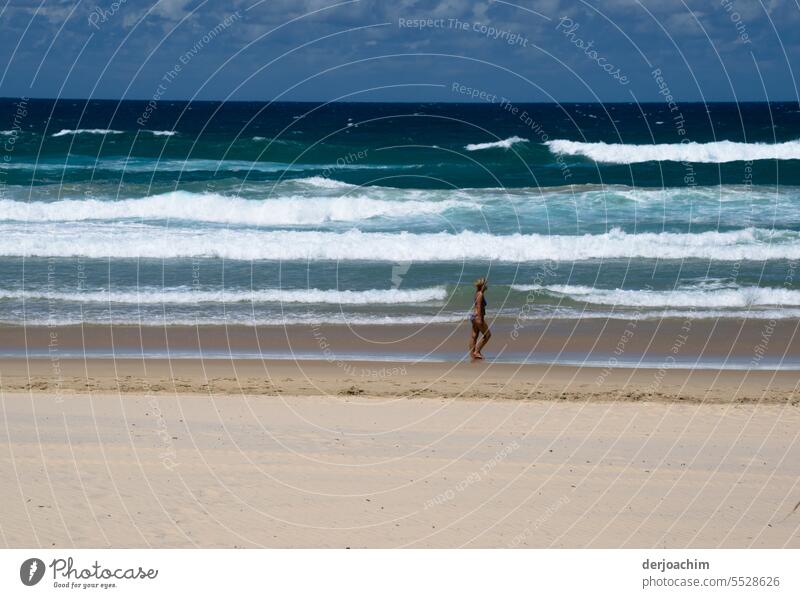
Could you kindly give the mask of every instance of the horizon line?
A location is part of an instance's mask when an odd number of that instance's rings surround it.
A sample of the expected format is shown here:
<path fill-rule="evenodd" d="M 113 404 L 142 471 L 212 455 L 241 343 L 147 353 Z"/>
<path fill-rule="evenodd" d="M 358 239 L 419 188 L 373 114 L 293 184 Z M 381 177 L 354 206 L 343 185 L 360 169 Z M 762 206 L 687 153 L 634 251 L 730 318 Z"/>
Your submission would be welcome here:
<path fill-rule="evenodd" d="M 463 105 L 502 105 L 498 102 L 429 100 L 356 100 L 344 101 L 336 100 L 332 101 L 320 100 L 264 100 L 230 99 L 225 100 L 215 99 L 164 99 L 154 100 L 150 98 L 107 98 L 65 97 L 13 96 L 0 96 L 0 100 L 21 100 L 19 99 L 50 101 L 68 101 L 135 102 L 146 102 L 155 101 L 159 103 L 177 102 L 182 103 L 218 103 L 305 104 L 436 104 Z M 664 104 L 664 100 L 624 101 L 539 101 L 529 100 L 521 101 L 511 100 L 512 104 L 536 104 L 557 106 L 573 104 L 590 105 L 631 105 Z M 674 100 L 679 104 L 783 104 L 792 103 L 800 105 L 800 98 L 795 99 L 745 100 Z"/>

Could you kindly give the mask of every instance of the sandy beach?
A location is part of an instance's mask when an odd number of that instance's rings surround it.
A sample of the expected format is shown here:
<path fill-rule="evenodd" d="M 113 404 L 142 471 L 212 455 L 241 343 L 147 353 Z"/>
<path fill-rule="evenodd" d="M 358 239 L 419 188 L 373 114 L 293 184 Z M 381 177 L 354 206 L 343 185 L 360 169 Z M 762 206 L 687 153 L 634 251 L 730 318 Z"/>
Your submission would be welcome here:
<path fill-rule="evenodd" d="M 49 358 L 1 358 L 0 495 L 0 540 L 7 547 L 459 547 L 800 547 L 800 470 L 797 371 L 659 367 L 681 326 L 661 323 L 658 343 L 649 344 L 655 366 L 639 368 L 433 360 L 415 363 L 401 359 L 438 335 L 441 354 L 457 350 L 462 338 L 443 328 L 422 331 L 422 336 L 382 351 L 369 330 L 327 328 L 320 332 L 330 345 L 355 355 L 370 346 L 379 359 L 194 358 L 132 357 L 136 347 L 152 354 L 197 344 L 242 355 L 257 340 L 265 354 L 285 350 L 286 344 L 313 350 L 313 330 L 268 330 L 180 329 L 27 329 L 0 329 L 5 349 L 49 350 L 45 339 L 57 338 L 57 351 Z M 682 354 L 746 357 L 760 323 L 747 323 L 744 341 L 720 345 L 702 322 L 695 322 Z M 577 323 L 577 332 L 560 337 L 554 332 L 540 339 L 551 349 L 564 342 L 580 352 L 591 323 Z M 793 335 L 782 325 L 763 354 L 765 359 L 794 351 Z M 613 347 L 624 324 L 611 322 L 611 330 L 594 340 L 605 348 Z M 641 325 L 625 350 L 631 355 L 644 342 Z M 112 348 L 129 357 L 96 357 Z M 719 337 L 736 338 L 723 322 Z M 405 331 L 382 328 L 384 335 L 400 335 Z M 360 347 L 353 337 L 370 339 Z M 68 357 L 84 350 L 85 358 Z"/>
<path fill-rule="evenodd" d="M 1 528 L 4 546 L 122 547 L 799 547 L 800 514 L 791 512 L 800 497 L 797 445 L 800 413 L 788 405 L 742 405 L 654 403 L 605 403 L 407 398 L 198 395 L 146 395 L 134 394 L 79 393 L 57 401 L 47 393 L 3 393 Z"/>

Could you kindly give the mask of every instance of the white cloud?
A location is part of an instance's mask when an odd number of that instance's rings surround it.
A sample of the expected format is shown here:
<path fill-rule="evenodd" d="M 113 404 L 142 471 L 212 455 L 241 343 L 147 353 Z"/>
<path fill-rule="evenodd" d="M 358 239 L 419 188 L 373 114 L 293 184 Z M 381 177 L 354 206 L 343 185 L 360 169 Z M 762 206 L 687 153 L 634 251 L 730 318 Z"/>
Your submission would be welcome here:
<path fill-rule="evenodd" d="M 191 2 L 191 0 L 159 0 L 154 6 L 151 14 L 155 14 L 171 20 L 180 20 L 190 12 L 188 6 Z"/>

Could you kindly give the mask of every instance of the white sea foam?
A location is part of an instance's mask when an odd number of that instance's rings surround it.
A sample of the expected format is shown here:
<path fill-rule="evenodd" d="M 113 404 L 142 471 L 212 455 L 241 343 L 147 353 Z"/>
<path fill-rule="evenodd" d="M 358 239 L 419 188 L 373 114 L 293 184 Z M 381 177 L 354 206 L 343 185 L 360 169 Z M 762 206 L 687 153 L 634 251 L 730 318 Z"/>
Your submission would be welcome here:
<path fill-rule="evenodd" d="M 507 149 L 511 148 L 514 144 L 528 142 L 528 139 L 522 138 L 518 136 L 512 136 L 512 137 L 502 140 L 494 142 L 471 144 L 466 145 L 464 149 L 468 151 L 474 151 L 497 148 Z"/>
<path fill-rule="evenodd" d="M 384 165 L 346 164 L 341 166 L 333 164 L 316 164 L 268 162 L 240 160 L 188 159 L 160 159 L 133 157 L 103 158 L 99 159 L 87 156 L 70 155 L 67 159 L 33 162 L 27 161 L 9 162 L 3 167 L 15 170 L 63 171 L 82 170 L 104 170 L 149 173 L 156 172 L 160 173 L 173 171 L 182 172 L 267 172 L 271 173 L 290 172 L 321 171 L 333 169 L 342 170 L 383 170 L 396 168 L 401 169 L 416 169 L 419 165 L 402 165 L 394 166 Z"/>
<path fill-rule="evenodd" d="M 143 287 L 132 291 L 110 291 L 104 290 L 73 292 L 54 292 L 47 289 L 19 290 L 0 289 L 0 299 L 63 301 L 85 303 L 111 303 L 141 305 L 157 305 L 164 304 L 187 305 L 205 303 L 286 303 L 352 305 L 388 305 L 442 302 L 448 296 L 445 287 L 436 287 L 417 289 L 373 289 L 364 291 L 312 289 L 268 289 L 205 291 L 188 288 L 164 288 Z"/>
<path fill-rule="evenodd" d="M 601 163 L 629 164 L 653 161 L 668 161 L 702 163 L 723 163 L 737 161 L 776 160 L 791 160 L 800 159 L 800 140 L 773 144 L 723 141 L 704 143 L 691 142 L 687 143 L 639 145 L 633 144 L 612 144 L 601 142 L 590 143 L 565 140 L 551 140 L 546 143 L 552 153 L 559 155 L 582 156 Z"/>
<path fill-rule="evenodd" d="M 573 300 L 593 304 L 653 308 L 714 308 L 719 309 L 782 306 L 800 306 L 800 290 L 767 287 L 704 285 L 679 287 L 672 290 L 643 290 L 603 289 L 577 285 L 548 285 L 542 286 L 512 285 L 512 290 L 523 291 L 543 291 L 567 297 Z"/>
<path fill-rule="evenodd" d="M 628 309 L 624 310 L 616 309 L 616 311 L 563 309 L 552 313 L 545 312 L 535 315 L 522 315 L 521 320 L 574 319 L 650 320 L 677 319 L 734 319 L 767 320 L 796 319 L 800 318 L 800 309 L 785 307 L 775 309 L 761 308 L 735 309 L 681 308 L 660 309 L 654 308 L 644 309 L 635 313 Z"/>
<path fill-rule="evenodd" d="M 233 179 L 216 185 L 220 197 L 231 198 L 239 196 L 249 199 L 277 199 L 285 197 L 331 198 L 345 195 L 400 202 L 410 200 L 437 202 L 453 200 L 472 205 L 473 210 L 490 206 L 494 210 L 513 210 L 521 215 L 533 209 L 539 219 L 542 207 L 558 208 L 562 206 L 606 209 L 612 203 L 627 209 L 627 203 L 638 203 L 642 210 L 657 209 L 660 220 L 664 209 L 692 207 L 692 220 L 696 222 L 697 210 L 703 210 L 711 217 L 738 223 L 742 213 L 756 222 L 762 214 L 764 223 L 776 216 L 780 223 L 794 222 L 800 215 L 796 207 L 800 200 L 800 186 L 773 187 L 732 185 L 712 187 L 670 188 L 636 188 L 612 185 L 589 185 L 547 189 L 519 188 L 410 189 L 375 185 L 359 186 L 320 176 L 309 176 L 276 182 L 244 181 Z M 4 198 L 33 203 L 59 197 L 64 200 L 88 197 L 110 201 L 134 199 L 148 199 L 149 188 L 145 185 L 104 185 L 91 182 L 78 184 L 24 185 L 6 185 Z M 194 191 L 176 191 L 186 194 L 186 200 L 205 195 Z M 764 209 L 752 213 L 757 204 L 764 204 Z M 140 165 L 134 162 L 130 167 L 138 173 Z M 204 165 L 188 164 L 188 168 L 202 168 Z M 487 212 L 490 217 L 500 216 L 497 211 Z M 4 211 L 0 209 L 0 221 L 6 219 Z M 16 207 L 8 205 L 12 214 L 17 214 Z M 679 217 L 682 212 L 674 212 L 669 218 Z M 781 209 L 781 213 L 773 214 L 774 209 Z M 730 208 L 725 204 L 737 204 Z"/>
<path fill-rule="evenodd" d="M 157 305 L 143 314 L 143 305 L 131 312 L 122 307 L 116 310 L 82 311 L 69 311 L 63 305 L 57 318 L 47 314 L 38 314 L 31 310 L 24 317 L 17 317 L 7 312 L 0 314 L 0 323 L 17 325 L 23 322 L 27 325 L 57 326 L 113 322 L 117 325 L 155 326 L 172 325 L 227 325 L 272 326 L 324 324 L 371 325 L 421 325 L 454 323 L 464 321 L 466 317 L 465 312 L 449 312 L 433 314 L 396 315 L 334 312 L 320 313 L 283 312 L 279 315 L 259 315 L 248 309 L 227 309 L 222 313 L 180 313 L 173 310 L 166 312 Z M 800 310 L 783 307 L 779 309 L 716 310 L 712 309 L 665 309 L 640 311 L 636 317 L 632 316 L 630 311 L 595 311 L 561 310 L 521 316 L 522 320 L 535 321 L 583 319 L 640 320 L 661 320 L 665 318 L 777 320 L 800 318 Z M 519 312 L 503 315 L 513 320 L 520 318 Z"/>
<path fill-rule="evenodd" d="M 292 183 L 306 185 L 312 187 L 328 189 L 336 189 L 353 188 L 353 185 L 325 177 L 319 176 L 312 176 L 293 180 Z"/>
<path fill-rule="evenodd" d="M 78 156 L 70 156 L 68 161 L 51 162 L 45 161 L 36 163 L 30 162 L 12 162 L 6 165 L 6 169 L 47 171 L 98 170 L 123 171 L 132 173 L 197 172 L 298 172 L 324 169 L 326 166 L 302 164 L 290 164 L 271 162 L 254 162 L 241 160 L 177 159 L 167 159 L 137 158 L 139 157 L 90 159 Z"/>
<path fill-rule="evenodd" d="M 377 218 L 404 218 L 439 214 L 455 208 L 476 209 L 472 203 L 453 199 L 440 201 L 396 200 L 377 199 L 369 196 L 369 189 L 364 189 L 357 194 L 327 197 L 286 196 L 263 200 L 253 200 L 208 193 L 196 193 L 178 191 L 156 195 L 140 199 L 126 199 L 113 201 L 88 199 L 84 200 L 64 200 L 52 202 L 29 202 L 0 200 L 0 218 L 7 221 L 38 222 L 61 222 L 95 220 L 141 219 L 146 220 L 180 220 L 238 225 L 271 226 L 310 225 L 331 222 L 352 222 Z"/>
<path fill-rule="evenodd" d="M 318 325 L 330 324 L 363 325 L 423 325 L 453 323 L 467 319 L 464 313 L 457 313 L 430 315 L 425 314 L 402 316 L 396 316 L 359 314 L 355 315 L 338 313 L 318 314 L 300 314 L 294 313 L 271 317 L 255 317 L 251 314 L 238 312 L 221 315 L 207 315 L 199 314 L 193 317 L 177 317 L 173 315 L 149 314 L 144 321 L 139 315 L 114 315 L 113 320 L 110 315 L 74 315 L 62 314 L 57 317 L 26 317 L 24 321 L 26 326 L 61 326 L 85 324 L 106 324 L 112 321 L 115 325 L 156 326 L 234 325 L 257 326 Z M 13 324 L 17 325 L 21 322 L 0 313 L 0 324 Z M 393 356 L 388 359 L 396 360 L 400 358 Z"/>
<path fill-rule="evenodd" d="M 173 130 L 147 130 L 145 131 L 155 136 L 173 136 L 177 134 L 177 132 Z"/>
<path fill-rule="evenodd" d="M 666 233 L 629 234 L 616 229 L 604 234 L 575 236 L 520 234 L 498 236 L 477 232 L 415 234 L 378 232 L 269 231 L 248 229 L 224 229 L 165 227 L 127 222 L 114 224 L 97 223 L 89 228 L 80 223 L 61 223 L 39 230 L 26 224 L 0 224 L 0 256 L 83 256 L 89 258 L 146 258 L 163 259 L 193 257 L 210 257 L 237 260 L 332 260 L 404 262 L 491 261 L 518 263 L 547 259 L 573 261 L 603 258 L 709 259 L 724 261 L 800 259 L 800 232 L 749 228 L 725 232 L 707 232 L 694 234 Z"/>
<path fill-rule="evenodd" d="M 119 130 L 105 129 L 63 129 L 58 132 L 53 134 L 52 137 L 59 137 L 68 135 L 91 134 L 101 135 L 116 134 L 121 134 L 124 132 Z"/>

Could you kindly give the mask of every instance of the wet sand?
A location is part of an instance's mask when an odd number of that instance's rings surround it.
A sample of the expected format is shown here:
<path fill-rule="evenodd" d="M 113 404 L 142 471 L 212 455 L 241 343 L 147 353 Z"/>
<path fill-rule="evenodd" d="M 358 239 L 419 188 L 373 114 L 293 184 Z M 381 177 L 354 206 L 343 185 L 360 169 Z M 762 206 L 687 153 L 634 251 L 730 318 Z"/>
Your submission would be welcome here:
<path fill-rule="evenodd" d="M 71 356 L 187 356 L 206 357 L 235 356 L 337 360 L 359 357 L 363 360 L 458 361 L 465 356 L 470 324 L 464 322 L 449 324 L 379 326 L 375 325 L 209 326 L 154 326 L 142 327 L 125 325 L 43 326 L 20 326 L 0 325 L 0 356 L 57 358 Z M 502 320 L 491 323 L 494 335 L 486 353 L 492 358 L 509 361 L 586 362 L 601 365 L 613 360 L 634 365 L 642 363 L 658 364 L 668 360 L 690 365 L 725 364 L 749 368 L 793 363 L 800 370 L 800 320 L 676 319 L 647 320 L 599 319 Z"/>
<path fill-rule="evenodd" d="M 34 391 L 67 394 L 75 392 L 229 394 L 315 396 L 367 395 L 373 396 L 604 401 L 678 401 L 732 403 L 796 403 L 795 392 L 800 375 L 800 346 L 797 321 L 675 320 L 651 321 L 556 320 L 518 329 L 508 321 L 496 323 L 486 362 L 470 363 L 466 358 L 467 324 L 418 328 L 403 326 L 346 327 L 342 326 L 248 327 L 133 327 L 129 326 L 41 327 L 0 327 L 0 383 L 5 392 Z M 496 359 L 514 361 L 530 363 L 500 363 Z M 778 372 L 773 366 L 789 367 Z"/>
<path fill-rule="evenodd" d="M 798 373 L 793 371 L 735 371 L 643 368 L 638 369 L 478 363 L 330 362 L 326 361 L 158 359 L 62 359 L 56 362 L 44 359 L 0 359 L 0 389 L 7 393 L 32 392 L 62 398 L 81 393 L 168 395 L 311 396 L 363 396 L 393 398 L 422 397 L 473 400 L 479 399 L 524 401 L 531 400 L 588 402 L 675 402 L 737 404 L 775 404 L 796 406 L 800 401 Z"/>

